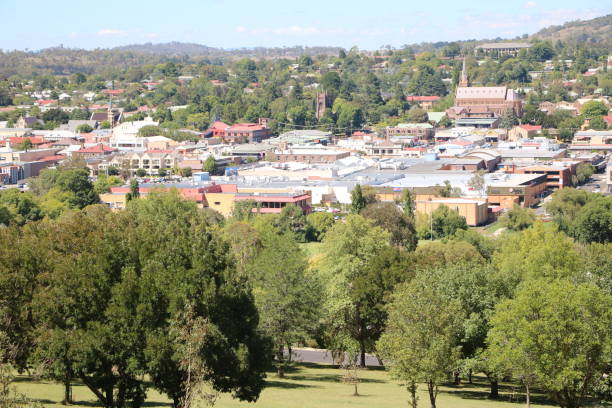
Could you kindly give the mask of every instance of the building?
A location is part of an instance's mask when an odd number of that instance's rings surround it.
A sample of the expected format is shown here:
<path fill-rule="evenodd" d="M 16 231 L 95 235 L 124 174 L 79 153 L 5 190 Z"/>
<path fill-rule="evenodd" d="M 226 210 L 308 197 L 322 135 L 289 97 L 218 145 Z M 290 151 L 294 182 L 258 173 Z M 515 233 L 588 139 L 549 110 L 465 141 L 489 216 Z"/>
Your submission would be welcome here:
<path fill-rule="evenodd" d="M 250 193 L 240 192 L 235 195 L 235 201 L 251 200 L 255 201 L 256 207 L 251 211 L 258 213 L 268 214 L 269 213 L 276 214 L 280 213 L 287 204 L 294 204 L 302 209 L 306 213 L 311 213 L 311 196 L 306 193 Z"/>
<path fill-rule="evenodd" d="M 477 199 L 451 198 L 431 198 L 426 200 L 415 200 L 416 212 L 424 214 L 431 215 L 435 210 L 441 206 L 445 206 L 457 212 L 466 219 L 467 226 L 477 226 L 487 223 L 488 219 L 488 205 L 486 200 Z"/>
<path fill-rule="evenodd" d="M 532 45 L 528 43 L 510 42 L 498 42 L 496 43 L 486 43 L 475 47 L 475 55 L 484 55 L 496 57 L 500 57 L 506 55 L 517 56 L 521 50 L 528 50 Z"/>
<path fill-rule="evenodd" d="M 387 139 L 395 137 L 413 137 L 422 140 L 428 140 L 434 137 L 434 128 L 431 124 L 427 123 L 401 123 L 396 126 L 385 128 L 385 134 Z"/>
<path fill-rule="evenodd" d="M 406 101 L 409 102 L 417 104 L 423 109 L 425 110 L 429 110 L 433 109 L 433 105 L 440 100 L 440 96 L 406 96 Z"/>
<path fill-rule="evenodd" d="M 454 120 L 461 119 L 482 119 L 486 118 L 490 119 L 504 115 L 509 110 L 513 110 L 518 117 L 522 116 L 522 99 L 516 91 L 505 86 L 488 87 L 482 86 L 473 87 L 469 85 L 467 71 L 464 58 L 462 73 L 460 81 L 456 91 L 455 102 L 455 106 L 448 109 L 447 114 L 449 118 Z"/>
<path fill-rule="evenodd" d="M 315 163 L 332 163 L 336 161 L 350 156 L 350 152 L 346 151 L 340 151 L 323 148 L 307 147 L 303 148 L 298 146 L 294 146 L 283 150 L 277 150 L 269 155 L 273 160 L 279 162 L 292 162 Z"/>
<path fill-rule="evenodd" d="M 294 130 L 286 132 L 279 135 L 279 137 L 270 139 L 267 143 L 276 144 L 286 143 L 294 145 L 307 144 L 321 144 L 325 145 L 331 142 L 332 136 L 331 132 L 316 130 Z"/>
<path fill-rule="evenodd" d="M 612 151 L 612 130 L 604 130 L 600 131 L 591 130 L 579 131 L 575 133 L 569 150 L 593 150 Z"/>
<path fill-rule="evenodd" d="M 249 143 L 260 142 L 270 137 L 270 129 L 265 124 L 257 123 L 238 123 L 226 128 L 222 137 L 226 143 Z"/>
<path fill-rule="evenodd" d="M 573 185 L 572 178 L 575 174 L 577 165 L 581 162 L 575 161 L 566 161 L 568 162 L 557 161 L 550 164 L 539 164 L 518 168 L 513 172 L 521 174 L 535 174 L 546 175 L 546 188 L 551 190 L 556 189 L 561 189 L 565 187 L 570 187 Z"/>
<path fill-rule="evenodd" d="M 524 207 L 531 207 L 540 202 L 541 198 L 547 187 L 547 176 L 544 174 L 502 174 L 496 173 L 490 175 L 487 185 L 487 193 L 488 201 L 490 206 L 498 206 L 504 209 L 511 209 L 515 204 Z"/>
<path fill-rule="evenodd" d="M 121 155 L 117 155 L 111 160 L 109 164 L 118 168 L 126 168 L 131 170 L 144 169 L 149 174 L 157 174 L 160 169 L 170 169 L 178 167 L 179 159 L 177 155 L 171 151 L 158 151 L 152 150 L 141 153 L 128 153 Z"/>
<path fill-rule="evenodd" d="M 542 127 L 538 125 L 531 125 L 527 124 L 525 125 L 518 125 L 511 129 L 508 133 L 508 141 L 519 141 L 517 140 L 532 138 L 542 133 Z"/>

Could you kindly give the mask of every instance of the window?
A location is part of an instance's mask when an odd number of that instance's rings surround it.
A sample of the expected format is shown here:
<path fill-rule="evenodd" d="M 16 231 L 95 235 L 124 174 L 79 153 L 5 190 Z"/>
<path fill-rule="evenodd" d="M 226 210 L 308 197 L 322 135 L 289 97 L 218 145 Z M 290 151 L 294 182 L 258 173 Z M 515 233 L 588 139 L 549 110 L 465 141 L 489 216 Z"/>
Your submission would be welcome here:
<path fill-rule="evenodd" d="M 219 205 L 222 204 L 218 201 L 215 201 L 214 204 L 215 205 Z"/>

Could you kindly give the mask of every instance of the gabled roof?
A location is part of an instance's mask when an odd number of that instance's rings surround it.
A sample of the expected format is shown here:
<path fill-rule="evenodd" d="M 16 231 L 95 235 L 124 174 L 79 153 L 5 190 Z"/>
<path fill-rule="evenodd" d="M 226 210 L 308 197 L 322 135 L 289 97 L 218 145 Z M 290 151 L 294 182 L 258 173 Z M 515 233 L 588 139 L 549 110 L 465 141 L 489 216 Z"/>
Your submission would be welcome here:
<path fill-rule="evenodd" d="M 506 99 L 507 91 L 507 87 L 503 86 L 498 87 L 458 87 L 456 93 L 456 98 L 461 99 Z"/>

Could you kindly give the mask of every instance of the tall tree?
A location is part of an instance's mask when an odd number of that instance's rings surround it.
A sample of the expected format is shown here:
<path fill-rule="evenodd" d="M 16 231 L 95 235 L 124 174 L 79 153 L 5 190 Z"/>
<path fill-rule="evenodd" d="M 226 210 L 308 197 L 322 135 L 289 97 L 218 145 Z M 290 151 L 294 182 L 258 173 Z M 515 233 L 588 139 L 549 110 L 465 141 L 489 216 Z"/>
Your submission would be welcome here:
<path fill-rule="evenodd" d="M 305 255 L 294 240 L 291 235 L 280 235 L 273 233 L 264 235 L 263 243 L 264 247 L 259 254 L 253 264 L 252 279 L 256 304 L 261 317 L 260 326 L 264 332 L 273 339 L 278 376 L 283 378 L 287 362 L 284 349 L 306 339 L 318 323 L 318 315 L 320 308 L 320 287 L 315 275 L 307 273 L 307 261 Z"/>
<path fill-rule="evenodd" d="M 515 298 L 501 303 L 492 318 L 492 328 L 489 334 L 489 357 L 522 381 L 526 388 L 528 407 L 530 403 L 530 389 L 536 383 L 542 385 L 563 408 L 580 408 L 598 380 L 608 370 L 612 332 L 612 297 L 591 285 L 576 285 L 562 280 L 548 281 L 536 280 L 527 282 L 518 292 Z"/>
<path fill-rule="evenodd" d="M 389 308 L 389 317 L 387 327 L 377 344 L 377 350 L 384 359 L 392 377 L 402 382 L 411 394 L 411 405 L 417 407 L 416 384 L 420 382 L 426 383 L 431 406 L 435 408 L 439 385 L 447 380 L 449 372 L 456 366 L 459 358 L 459 348 L 456 344 L 455 339 L 461 325 L 462 311 L 459 302 L 446 298 L 439 293 L 432 279 L 425 273 L 420 273 L 412 282 L 400 287 L 393 296 Z"/>

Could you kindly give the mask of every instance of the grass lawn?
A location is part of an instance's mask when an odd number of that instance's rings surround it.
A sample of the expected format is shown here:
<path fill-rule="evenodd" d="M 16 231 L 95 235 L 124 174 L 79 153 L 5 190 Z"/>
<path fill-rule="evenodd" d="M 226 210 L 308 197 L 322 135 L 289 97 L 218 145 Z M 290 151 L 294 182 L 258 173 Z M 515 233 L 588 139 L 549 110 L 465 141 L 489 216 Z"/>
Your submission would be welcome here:
<path fill-rule="evenodd" d="M 279 379 L 273 373 L 269 373 L 267 384 L 257 403 L 251 404 L 234 400 L 229 396 L 223 394 L 214 407 L 228 408 L 235 407 L 297 408 L 317 407 L 406 407 L 408 396 L 406 390 L 390 380 L 385 372 L 379 369 L 368 369 L 360 372 L 361 382 L 358 387 L 360 397 L 352 397 L 353 386 L 341 382 L 343 370 L 328 365 L 304 364 L 298 365 L 289 371 L 285 379 Z M 438 408 L 496 408 L 524 406 L 524 398 L 519 387 L 508 384 L 500 384 L 500 400 L 492 401 L 487 399 L 488 390 L 486 378 L 474 376 L 474 384 L 466 384 L 456 387 L 442 387 L 438 399 Z M 26 394 L 29 398 L 40 401 L 45 407 L 60 407 L 59 402 L 62 398 L 63 387 L 59 384 L 41 381 L 34 382 L 23 376 L 17 378 L 16 384 L 18 391 Z M 74 407 L 89 407 L 98 405 L 92 393 L 82 385 L 76 385 L 73 390 Z M 145 406 L 150 407 L 170 406 L 166 398 L 150 388 Z M 419 393 L 419 407 L 429 407 L 429 401 L 425 388 L 420 388 Z M 535 395 L 533 407 L 552 406 L 540 395 Z M 509 402 L 510 396 L 513 392 L 513 387 L 518 397 Z"/>

